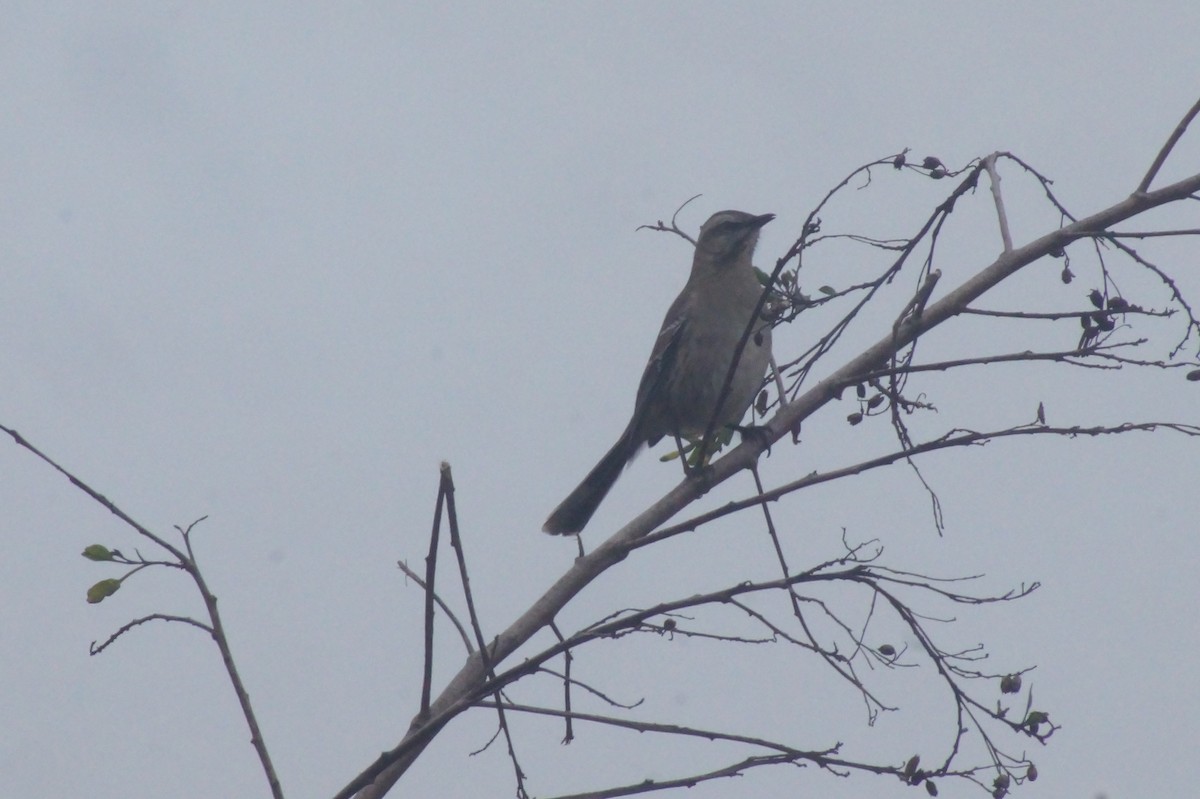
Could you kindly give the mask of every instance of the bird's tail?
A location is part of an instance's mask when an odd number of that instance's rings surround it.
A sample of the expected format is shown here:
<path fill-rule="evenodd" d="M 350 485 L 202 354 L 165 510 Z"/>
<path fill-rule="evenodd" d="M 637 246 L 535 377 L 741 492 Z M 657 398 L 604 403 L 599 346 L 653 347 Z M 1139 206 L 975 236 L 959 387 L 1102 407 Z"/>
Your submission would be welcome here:
<path fill-rule="evenodd" d="M 542 528 L 544 532 L 554 534 L 572 534 L 580 532 L 588 522 L 606 495 L 615 483 L 625 466 L 638 450 L 643 442 L 637 441 L 632 430 L 627 430 L 573 491 L 559 505 L 549 516 Z"/>

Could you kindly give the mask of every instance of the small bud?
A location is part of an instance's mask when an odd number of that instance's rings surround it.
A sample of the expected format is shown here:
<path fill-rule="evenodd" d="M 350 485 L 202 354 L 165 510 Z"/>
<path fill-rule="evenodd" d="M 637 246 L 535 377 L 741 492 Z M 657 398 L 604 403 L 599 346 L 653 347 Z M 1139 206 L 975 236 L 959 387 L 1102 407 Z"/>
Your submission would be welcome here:
<path fill-rule="evenodd" d="M 669 618 L 663 622 L 663 626 L 664 630 L 671 631 L 675 630 L 677 626 L 677 622 L 673 619 Z"/>
<path fill-rule="evenodd" d="M 1108 301 L 1108 309 L 1117 312 L 1123 312 L 1129 309 L 1130 305 L 1128 301 L 1121 297 L 1117 296 L 1118 297 L 1111 297 Z"/>
<path fill-rule="evenodd" d="M 865 398 L 866 394 L 866 385 L 860 382 L 856 387 L 856 394 L 859 399 Z"/>
<path fill-rule="evenodd" d="M 891 657 L 896 654 L 896 650 L 892 645 L 888 644 L 884 644 L 879 647 L 878 650 L 880 654 L 886 657 Z"/>
<path fill-rule="evenodd" d="M 1102 293 L 1098 289 L 1094 289 L 1088 294 L 1089 299 L 1096 309 L 1104 309 L 1104 298 Z"/>
<path fill-rule="evenodd" d="M 1187 373 L 1186 378 L 1189 381 L 1195 382 L 1200 381 L 1200 369 Z"/>
<path fill-rule="evenodd" d="M 1040 724 L 1048 722 L 1048 714 L 1041 711 L 1032 711 L 1027 716 L 1023 724 L 1033 735 L 1038 735 Z"/>
<path fill-rule="evenodd" d="M 1069 267 L 1064 267 L 1061 273 L 1060 277 L 1063 284 L 1070 284 L 1074 278 L 1074 276 Z"/>
<path fill-rule="evenodd" d="M 855 412 L 847 415 L 847 420 L 851 426 L 859 425 L 863 419 L 863 414 L 860 412 Z"/>
<path fill-rule="evenodd" d="M 944 169 L 942 162 L 937 157 L 929 156 L 923 159 L 922 166 L 923 168 L 932 170 L 940 167 Z"/>
<path fill-rule="evenodd" d="M 895 169 L 899 170 L 905 165 L 906 161 L 906 157 L 904 153 L 901 153 L 894 158 L 892 164 Z"/>
<path fill-rule="evenodd" d="M 886 399 L 885 395 L 881 394 L 877 394 L 868 401 L 867 405 L 868 409 L 874 409 L 883 403 Z"/>
<path fill-rule="evenodd" d="M 1021 677 L 1017 674 L 1003 676 L 1001 680 L 1000 685 L 1001 692 L 1005 694 L 1014 694 L 1019 692 L 1021 688 Z"/>
<path fill-rule="evenodd" d="M 1036 781 L 1038 777 L 1038 772 L 1035 764 L 1031 764 L 1028 769 L 1026 773 L 1026 779 L 1032 782 Z"/>
<path fill-rule="evenodd" d="M 920 756 L 918 754 L 911 757 L 906 763 L 903 772 L 906 778 L 911 776 L 915 773 L 920 761 Z"/>
<path fill-rule="evenodd" d="M 931 781 L 925 781 L 925 787 L 927 792 L 930 796 L 934 797 L 938 796 L 938 791 L 936 785 Z"/>

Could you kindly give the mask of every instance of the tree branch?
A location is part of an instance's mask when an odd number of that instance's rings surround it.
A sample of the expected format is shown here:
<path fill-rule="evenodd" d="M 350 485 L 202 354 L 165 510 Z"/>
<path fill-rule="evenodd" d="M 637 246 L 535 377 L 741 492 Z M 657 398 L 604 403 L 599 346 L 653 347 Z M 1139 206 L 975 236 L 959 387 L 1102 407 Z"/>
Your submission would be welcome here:
<path fill-rule="evenodd" d="M 1188 197 L 1200 190 L 1200 175 L 1195 175 L 1158 190 L 1132 196 L 1104 210 L 1042 236 L 1028 244 L 1004 253 L 987 267 L 918 315 L 909 318 L 892 334 L 877 342 L 781 409 L 764 428 L 761 436 L 750 437 L 708 467 L 705 481 L 685 480 L 588 554 L 575 560 L 570 568 L 534 604 L 497 637 L 490 653 L 492 662 L 501 662 L 540 630 L 547 627 L 559 609 L 607 568 L 622 560 L 641 539 L 708 490 L 753 465 L 766 449 L 840 394 L 840 387 L 858 383 L 863 376 L 882 369 L 891 357 L 924 334 L 958 314 L 994 286 L 1032 262 L 1148 210 Z M 471 705 L 480 686 L 487 682 L 487 671 L 478 653 L 474 654 L 431 705 L 429 720 L 416 719 L 403 740 L 392 750 L 379 758 L 338 795 L 345 797 L 358 790 L 361 799 L 381 798 L 407 769 L 442 725 Z M 799 242 L 792 250 L 799 253 Z"/>

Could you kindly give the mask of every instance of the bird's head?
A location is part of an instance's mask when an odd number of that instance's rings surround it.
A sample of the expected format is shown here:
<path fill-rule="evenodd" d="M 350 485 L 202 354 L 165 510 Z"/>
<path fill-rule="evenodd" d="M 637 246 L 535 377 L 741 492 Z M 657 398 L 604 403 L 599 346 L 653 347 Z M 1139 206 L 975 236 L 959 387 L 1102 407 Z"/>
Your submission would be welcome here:
<path fill-rule="evenodd" d="M 751 254 L 758 240 L 760 228 L 775 218 L 773 214 L 755 215 L 733 210 L 727 210 L 716 213 L 707 220 L 701 228 L 696 246 L 698 253 L 702 253 L 717 263 L 736 262 L 742 253 Z"/>

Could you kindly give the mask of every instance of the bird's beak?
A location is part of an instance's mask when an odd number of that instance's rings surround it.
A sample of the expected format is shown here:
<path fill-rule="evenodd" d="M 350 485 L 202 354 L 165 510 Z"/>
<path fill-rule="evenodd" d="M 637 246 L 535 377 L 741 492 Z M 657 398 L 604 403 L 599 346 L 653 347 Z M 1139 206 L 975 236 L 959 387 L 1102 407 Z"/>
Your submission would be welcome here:
<path fill-rule="evenodd" d="M 758 229 L 770 222 L 775 218 L 775 214 L 768 213 L 752 218 L 748 223 L 748 227 L 751 229 Z"/>

